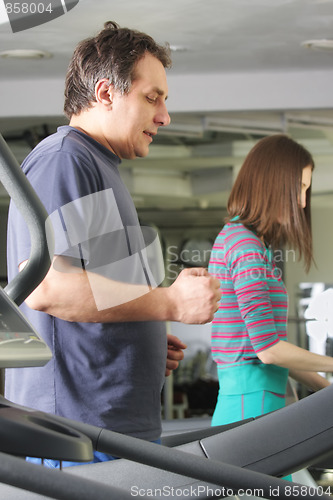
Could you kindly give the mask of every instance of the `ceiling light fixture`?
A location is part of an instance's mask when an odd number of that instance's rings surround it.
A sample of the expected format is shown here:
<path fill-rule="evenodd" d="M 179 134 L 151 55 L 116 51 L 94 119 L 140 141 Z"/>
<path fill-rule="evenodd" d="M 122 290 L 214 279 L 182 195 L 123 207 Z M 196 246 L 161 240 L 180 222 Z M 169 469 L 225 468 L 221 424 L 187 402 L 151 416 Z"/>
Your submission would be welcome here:
<path fill-rule="evenodd" d="M 187 52 L 189 50 L 186 46 L 176 45 L 171 44 L 169 47 L 172 53 L 173 52 Z"/>
<path fill-rule="evenodd" d="M 9 50 L 0 52 L 0 57 L 7 59 L 43 59 L 52 57 L 52 54 L 48 52 L 40 50 L 32 49 L 11 49 L 13 50 Z"/>
<path fill-rule="evenodd" d="M 316 50 L 329 51 L 333 51 L 333 39 L 316 39 L 318 40 L 313 39 L 315 40 L 311 40 L 303 41 L 301 45 L 307 48 L 313 49 Z"/>

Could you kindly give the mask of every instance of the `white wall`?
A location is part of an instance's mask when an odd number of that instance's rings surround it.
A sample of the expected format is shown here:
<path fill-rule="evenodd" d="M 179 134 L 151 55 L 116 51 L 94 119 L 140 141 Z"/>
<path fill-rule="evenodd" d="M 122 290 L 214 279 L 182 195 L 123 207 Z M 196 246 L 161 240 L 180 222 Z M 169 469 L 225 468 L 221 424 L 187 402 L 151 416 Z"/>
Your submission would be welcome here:
<path fill-rule="evenodd" d="M 308 73 L 303 71 L 288 72 L 282 74 L 275 72 L 259 72 L 226 74 L 220 73 L 210 74 L 174 75 L 171 69 L 168 75 L 169 96 L 168 103 L 169 112 L 194 112 L 254 110 L 277 109 L 285 110 L 310 109 L 327 109 L 333 107 L 333 71 L 320 71 Z M 45 79 L 36 80 L 24 79 L 24 93 L 22 93 L 22 80 L 0 80 L 0 96 L 11 95 L 18 96 L 17 100 L 8 99 L 1 102 L 0 117 L 53 116 L 62 116 L 63 106 L 64 78 L 58 79 Z"/>

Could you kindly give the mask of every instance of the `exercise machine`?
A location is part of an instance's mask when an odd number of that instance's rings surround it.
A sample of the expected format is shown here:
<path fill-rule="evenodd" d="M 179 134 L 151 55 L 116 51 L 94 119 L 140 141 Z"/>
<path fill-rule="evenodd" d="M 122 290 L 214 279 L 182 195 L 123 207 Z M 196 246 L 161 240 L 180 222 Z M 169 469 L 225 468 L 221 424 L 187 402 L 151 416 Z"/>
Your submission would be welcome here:
<path fill-rule="evenodd" d="M 225 426 L 204 429 L 165 437 L 161 445 L 118 434 L 108 430 L 22 407 L 0 397 L 0 498 L 10 500 L 51 498 L 69 500 L 107 499 L 124 500 L 138 496 L 142 498 L 190 498 L 221 498 L 233 495 L 243 496 L 251 492 L 258 497 L 268 498 L 300 496 L 304 499 L 328 499 L 327 491 L 287 481 L 280 478 L 315 463 L 326 469 L 333 454 L 333 387 L 329 387 L 285 408 L 261 417 Z M 18 307 L 46 275 L 52 256 L 52 249 L 48 216 L 4 140 L 0 135 L 0 177 L 5 188 L 26 218 L 32 241 L 32 250 L 28 264 L 15 280 L 0 292 L 1 318 L 5 343 L 0 342 L 1 367 L 42 365 L 50 359 L 50 353 L 39 335 L 24 318 Z M 48 469 L 22 460 L 26 455 L 63 460 L 88 462 L 92 457 L 92 449 L 118 456 L 120 460 L 67 468 L 62 471 Z M 15 348 L 16 342 L 20 347 L 16 354 L 6 355 Z"/>

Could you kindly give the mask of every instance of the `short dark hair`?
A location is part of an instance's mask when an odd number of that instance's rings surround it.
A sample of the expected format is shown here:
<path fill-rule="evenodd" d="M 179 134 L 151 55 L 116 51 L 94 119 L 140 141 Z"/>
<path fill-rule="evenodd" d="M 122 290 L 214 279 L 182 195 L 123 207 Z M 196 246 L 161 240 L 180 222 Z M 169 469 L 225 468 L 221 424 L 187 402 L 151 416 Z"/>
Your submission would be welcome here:
<path fill-rule="evenodd" d="M 68 118 L 90 107 L 95 100 L 95 84 L 103 78 L 108 78 L 113 87 L 122 93 L 128 93 L 135 75 L 135 67 L 138 61 L 148 52 L 154 56 L 168 69 L 171 65 L 170 49 L 168 43 L 163 46 L 158 44 L 147 34 L 127 28 L 121 28 L 114 22 L 109 21 L 104 24 L 104 29 L 94 37 L 84 40 L 78 44 L 74 52 L 67 71 L 65 86 L 65 95 L 64 112 Z"/>
<path fill-rule="evenodd" d="M 314 161 L 310 153 L 303 146 L 283 133 L 263 138 L 255 144 L 246 157 L 231 191 L 228 202 L 228 221 L 235 217 L 247 227 L 255 231 L 257 235 L 274 248 L 279 248 L 287 244 L 299 252 L 299 256 L 304 258 L 306 270 L 308 270 L 313 260 L 311 220 L 311 187 L 307 190 L 306 199 L 306 206 L 304 210 L 300 205 L 303 169 L 309 165 L 314 170 Z"/>

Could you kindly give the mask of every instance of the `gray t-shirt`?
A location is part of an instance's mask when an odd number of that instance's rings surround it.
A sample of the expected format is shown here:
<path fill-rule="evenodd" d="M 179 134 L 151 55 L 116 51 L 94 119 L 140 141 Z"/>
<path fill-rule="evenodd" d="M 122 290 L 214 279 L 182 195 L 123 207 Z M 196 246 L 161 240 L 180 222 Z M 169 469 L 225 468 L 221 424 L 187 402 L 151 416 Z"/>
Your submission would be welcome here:
<path fill-rule="evenodd" d="M 165 324 L 158 322 L 85 323 L 64 321 L 50 315 L 31 310 L 23 303 L 22 310 L 52 350 L 53 358 L 43 367 L 11 369 L 6 370 L 6 397 L 16 403 L 148 440 L 158 439 L 161 431 L 161 391 L 164 381 L 167 345 Z M 143 236 L 132 199 L 119 174 L 119 158 L 90 137 L 71 127 L 65 126 L 41 142 L 25 160 L 22 167 L 49 214 L 55 231 L 55 255 L 67 256 L 80 272 L 84 268 L 94 273 L 125 283 L 145 285 L 147 291 L 161 282 L 159 260 L 156 256 L 157 240 L 152 234 Z M 22 217 L 12 202 L 9 213 L 8 234 L 8 276 L 10 281 L 17 273 L 19 263 L 28 259 L 30 252 L 30 237 Z M 99 309 L 107 308 L 118 301 L 101 295 L 91 282 L 92 293 Z"/>

